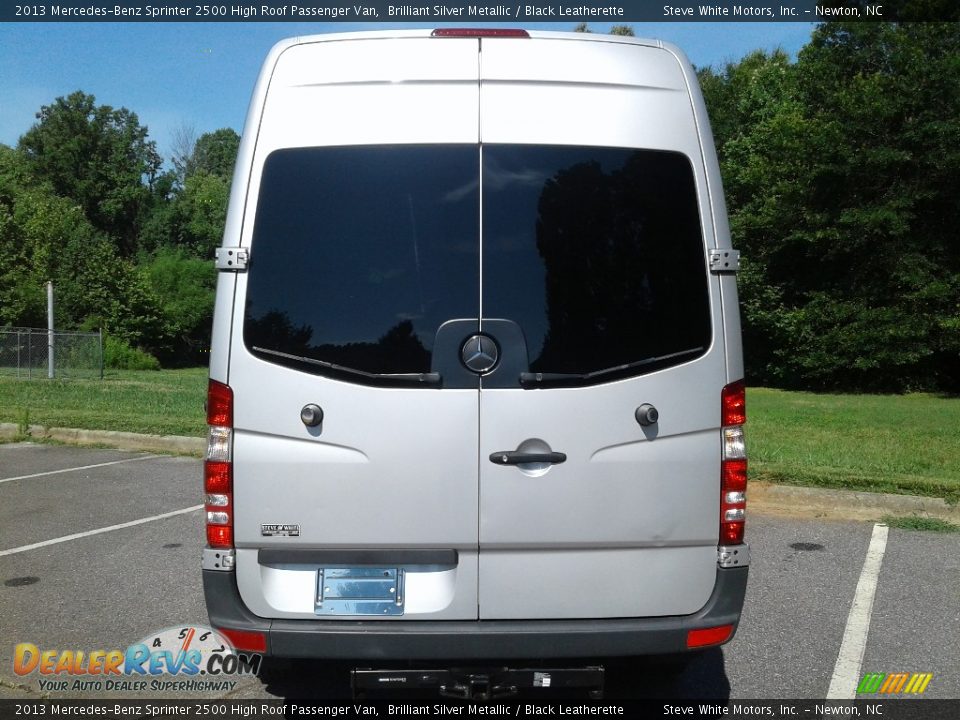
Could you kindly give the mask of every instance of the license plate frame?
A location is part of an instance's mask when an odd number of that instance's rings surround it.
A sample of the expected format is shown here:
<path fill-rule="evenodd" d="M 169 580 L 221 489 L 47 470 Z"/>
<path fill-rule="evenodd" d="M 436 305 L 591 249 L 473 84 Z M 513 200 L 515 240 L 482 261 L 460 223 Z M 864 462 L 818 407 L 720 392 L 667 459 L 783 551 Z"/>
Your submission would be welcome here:
<path fill-rule="evenodd" d="M 404 570 L 398 567 L 324 567 L 318 569 L 315 598 L 315 613 L 321 616 L 402 616 L 404 612 Z"/>

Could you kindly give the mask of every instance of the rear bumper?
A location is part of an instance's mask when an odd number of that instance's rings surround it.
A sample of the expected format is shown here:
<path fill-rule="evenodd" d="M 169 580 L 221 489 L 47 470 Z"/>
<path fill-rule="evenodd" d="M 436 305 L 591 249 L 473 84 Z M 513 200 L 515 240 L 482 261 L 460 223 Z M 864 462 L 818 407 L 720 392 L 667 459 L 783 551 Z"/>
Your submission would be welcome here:
<path fill-rule="evenodd" d="M 733 624 L 735 633 L 741 614 L 747 585 L 748 567 L 717 568 L 717 578 L 713 593 L 705 606 L 694 615 L 650 618 L 568 620 L 452 621 L 352 621 L 274 620 L 257 617 L 249 612 L 240 598 L 233 572 L 203 570 L 204 591 L 211 625 L 215 627 L 267 633 L 267 654 L 275 656 L 348 660 L 469 660 L 612 657 L 686 652 L 687 631 L 694 629 Z"/>

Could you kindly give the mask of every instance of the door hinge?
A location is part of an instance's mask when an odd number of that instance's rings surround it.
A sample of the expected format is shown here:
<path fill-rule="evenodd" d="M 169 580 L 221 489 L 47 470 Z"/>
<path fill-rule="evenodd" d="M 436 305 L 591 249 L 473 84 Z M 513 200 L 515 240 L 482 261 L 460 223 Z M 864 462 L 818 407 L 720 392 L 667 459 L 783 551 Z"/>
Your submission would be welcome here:
<path fill-rule="evenodd" d="M 739 270 L 740 254 L 739 250 L 729 249 L 709 249 L 709 264 L 710 272 L 714 274 L 727 273 L 735 273 Z"/>
<path fill-rule="evenodd" d="M 249 253 L 248 249 L 239 247 L 222 247 L 215 250 L 215 264 L 217 270 L 232 271 L 246 270 L 249 257 Z"/>
<path fill-rule="evenodd" d="M 723 568 L 746 566 L 750 565 L 750 547 L 746 544 L 735 546 L 718 546 L 718 565 Z"/>

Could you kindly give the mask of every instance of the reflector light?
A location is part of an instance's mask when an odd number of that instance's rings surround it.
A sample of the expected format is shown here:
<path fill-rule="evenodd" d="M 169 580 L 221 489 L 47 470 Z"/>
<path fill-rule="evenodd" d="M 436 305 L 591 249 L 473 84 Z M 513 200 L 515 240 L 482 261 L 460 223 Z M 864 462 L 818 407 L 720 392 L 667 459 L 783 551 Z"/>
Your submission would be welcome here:
<path fill-rule="evenodd" d="M 513 28 L 437 28 L 432 31 L 431 37 L 447 37 L 470 38 L 486 37 L 497 38 L 528 38 L 529 34 L 526 30 Z"/>
<path fill-rule="evenodd" d="M 744 539 L 745 524 L 742 520 L 737 522 L 726 522 L 721 524 L 721 529 L 720 544 L 726 546 L 742 544 Z"/>
<path fill-rule="evenodd" d="M 232 530 L 234 529 L 229 525 L 208 525 L 206 527 L 207 544 L 212 548 L 229 549 L 233 547 Z"/>
<path fill-rule="evenodd" d="M 245 651 L 261 653 L 265 653 L 267 649 L 267 641 L 266 634 L 262 632 L 240 630 L 218 627 L 215 629 L 222 635 L 229 640 L 235 649 Z"/>
<path fill-rule="evenodd" d="M 733 624 L 710 628 L 698 629 L 688 631 L 687 644 L 687 648 L 701 647 L 720 644 L 725 642 L 731 637 L 733 630 Z"/>

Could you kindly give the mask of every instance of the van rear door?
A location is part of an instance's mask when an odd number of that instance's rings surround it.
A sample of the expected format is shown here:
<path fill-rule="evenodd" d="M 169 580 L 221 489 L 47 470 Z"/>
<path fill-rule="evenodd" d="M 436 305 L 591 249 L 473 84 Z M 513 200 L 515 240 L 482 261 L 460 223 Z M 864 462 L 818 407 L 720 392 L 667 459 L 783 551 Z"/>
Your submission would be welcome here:
<path fill-rule="evenodd" d="M 482 201 L 482 332 L 495 342 L 501 357 L 495 370 L 481 378 L 480 445 L 479 616 L 484 619 L 661 616 L 694 613 L 707 602 L 716 581 L 719 511 L 720 441 L 720 393 L 725 376 L 719 285 L 707 271 L 706 246 L 714 244 L 708 188 L 689 91 L 678 59 L 659 47 L 543 38 L 531 41 L 483 39 L 481 55 Z M 660 412 L 656 423 L 641 426 L 635 412 L 646 403 Z"/>
<path fill-rule="evenodd" d="M 267 85 L 263 114 L 247 124 L 257 135 L 240 244 L 251 249 L 248 271 L 237 274 L 229 379 L 234 392 L 234 514 L 238 588 L 247 607 L 261 617 L 306 618 L 384 614 L 401 619 L 476 619 L 478 381 L 459 366 L 459 346 L 443 327 L 448 320 L 479 319 L 478 41 L 379 37 L 295 44 L 283 50 L 260 80 Z M 375 597 L 398 598 L 393 605 L 350 601 L 363 586 Z M 300 411 L 310 404 L 323 410 L 320 424 L 306 425 Z M 404 571 L 406 587 L 397 586 L 394 570 Z M 453 375 L 443 365 L 441 355 L 455 361 Z M 336 582 L 319 582 L 325 569 Z"/>

